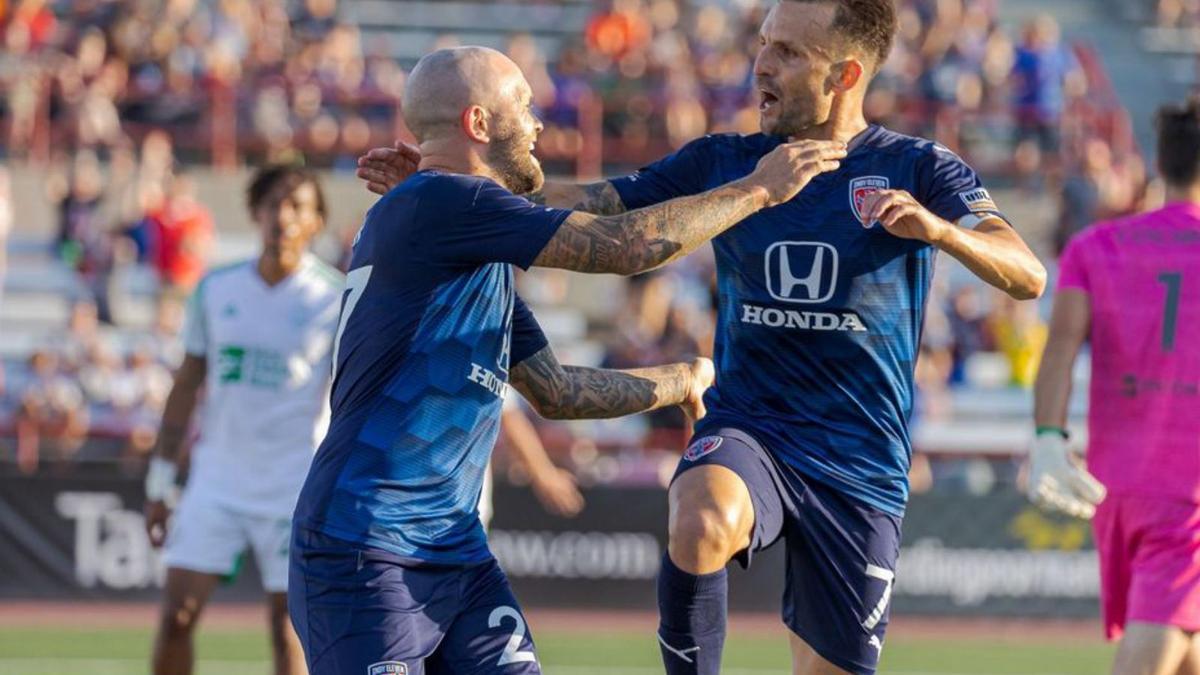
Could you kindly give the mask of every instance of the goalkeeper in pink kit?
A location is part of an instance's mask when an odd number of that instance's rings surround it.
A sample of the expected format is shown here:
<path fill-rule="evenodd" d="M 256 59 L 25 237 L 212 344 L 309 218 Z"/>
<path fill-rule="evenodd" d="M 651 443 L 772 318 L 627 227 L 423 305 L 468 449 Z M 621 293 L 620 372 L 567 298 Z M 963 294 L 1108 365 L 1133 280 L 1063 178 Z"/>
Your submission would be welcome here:
<path fill-rule="evenodd" d="M 1062 257 L 1050 335 L 1035 390 L 1037 437 L 1031 453 L 1029 495 L 1042 506 L 1092 519 L 1100 561 L 1103 620 L 1108 639 L 1122 639 L 1112 671 L 1117 675 L 1200 675 L 1200 295 L 1200 98 L 1185 105 L 1164 107 L 1158 115 L 1158 155 L 1160 172 L 1167 185 L 1167 206 L 1156 211 L 1090 227 L 1071 240 Z M 1073 362 L 1084 341 L 1091 343 L 1092 365 L 1086 470 L 1068 451 L 1065 427 Z"/>

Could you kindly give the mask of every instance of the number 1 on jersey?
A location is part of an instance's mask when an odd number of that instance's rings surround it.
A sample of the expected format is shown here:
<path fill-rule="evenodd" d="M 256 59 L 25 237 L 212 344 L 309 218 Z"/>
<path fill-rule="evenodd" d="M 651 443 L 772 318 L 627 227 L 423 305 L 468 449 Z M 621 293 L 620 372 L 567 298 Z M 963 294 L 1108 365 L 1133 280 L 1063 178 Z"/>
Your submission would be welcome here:
<path fill-rule="evenodd" d="M 365 266 L 353 270 L 348 273 L 346 279 L 346 295 L 333 345 L 332 362 L 332 372 L 331 381 L 336 379 L 341 339 L 349 318 L 366 288 L 374 266 Z"/>
<path fill-rule="evenodd" d="M 1163 319 L 1162 338 L 1161 346 L 1164 352 L 1173 351 L 1177 329 L 1178 309 L 1180 299 L 1182 272 L 1163 272 L 1158 275 L 1158 281 L 1166 286 L 1166 294 Z"/>

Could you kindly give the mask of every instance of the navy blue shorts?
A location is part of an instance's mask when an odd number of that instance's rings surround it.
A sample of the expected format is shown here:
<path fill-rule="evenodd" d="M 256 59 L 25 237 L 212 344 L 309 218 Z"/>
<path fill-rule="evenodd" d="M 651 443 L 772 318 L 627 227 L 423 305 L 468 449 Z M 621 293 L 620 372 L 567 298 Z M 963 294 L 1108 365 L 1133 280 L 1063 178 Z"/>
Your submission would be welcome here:
<path fill-rule="evenodd" d="M 358 549 L 352 544 L 297 528 L 293 535 L 289 576 L 288 601 L 292 621 L 302 643 L 310 675 L 481 675 L 485 674 L 528 675 L 541 673 L 528 628 L 507 580 L 496 561 L 466 567 L 417 565 L 384 552 Z"/>
<path fill-rule="evenodd" d="M 900 540 L 900 517 L 855 502 L 837 490 L 805 476 L 772 456 L 765 446 L 748 433 L 734 428 L 722 428 L 693 438 L 674 476 L 697 466 L 720 465 L 737 473 L 748 487 L 756 516 L 750 546 L 736 557 L 747 568 L 753 555 L 782 539 L 786 546 L 786 580 L 783 601 L 783 620 L 790 629 L 827 661 L 851 673 L 870 675 L 876 672 L 889 614 L 889 606 Z"/>

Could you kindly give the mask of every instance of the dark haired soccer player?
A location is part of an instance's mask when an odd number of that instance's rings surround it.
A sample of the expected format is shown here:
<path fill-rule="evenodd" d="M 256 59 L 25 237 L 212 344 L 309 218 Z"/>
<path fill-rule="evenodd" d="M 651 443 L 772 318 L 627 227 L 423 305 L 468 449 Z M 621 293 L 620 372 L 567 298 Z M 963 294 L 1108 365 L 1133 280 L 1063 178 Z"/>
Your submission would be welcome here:
<path fill-rule="evenodd" d="M 1162 107 L 1158 116 L 1158 164 L 1167 188 L 1167 205 L 1159 210 L 1089 227 L 1071 240 L 1063 253 L 1050 331 L 1035 390 L 1036 439 L 1031 452 L 1029 495 L 1041 505 L 1082 517 L 1092 517 L 1100 563 L 1103 618 L 1107 638 L 1121 640 L 1113 671 L 1117 675 L 1193 675 L 1200 672 L 1200 471 L 1200 263 L 1200 98 L 1186 104 Z M 1068 451 L 1066 425 L 1074 361 L 1084 342 L 1092 345 L 1086 470 Z"/>
<path fill-rule="evenodd" d="M 887 622 L 911 452 L 908 423 L 913 393 L 913 371 L 935 252 L 948 252 L 985 281 L 1019 299 L 1037 298 L 1045 286 L 1045 270 L 1005 219 L 972 169 L 946 148 L 866 123 L 862 107 L 867 85 L 888 56 L 897 24 L 892 0 L 784 0 L 773 6 L 762 26 L 754 79 L 760 94 L 760 135 L 709 135 L 629 177 L 581 186 L 548 183 L 540 195 L 547 203 L 610 215 L 703 191 L 749 173 L 764 155 L 796 138 L 847 141 L 850 150 L 838 169 L 815 177 L 799 195 L 782 206 L 757 213 L 715 239 L 720 295 L 715 351 L 717 383 L 705 396 L 707 410 L 670 486 L 669 550 L 659 575 L 660 641 L 667 673 L 718 673 L 725 632 L 726 563 L 735 558 L 747 565 L 753 554 L 783 538 L 789 555 L 783 619 L 791 630 L 795 673 L 875 672 Z M 361 160 L 360 175 L 374 192 L 388 189 L 410 171 L 416 151 L 401 145 L 374 150 Z"/>
<path fill-rule="evenodd" d="M 263 241 L 258 258 L 219 268 L 205 275 L 189 301 L 183 338 L 186 354 L 167 399 L 157 445 L 146 481 L 146 523 L 152 544 L 161 545 L 165 536 L 166 588 L 152 660 L 155 675 L 192 673 L 192 636 L 208 598 L 220 579 L 235 572 L 247 548 L 254 553 L 270 606 L 269 618 L 276 674 L 305 673 L 304 659 L 286 608 L 289 538 L 292 509 L 316 447 L 327 426 L 332 340 L 344 278 L 307 251 L 311 240 L 322 229 L 326 214 L 325 199 L 315 174 L 295 166 L 271 166 L 258 171 L 248 189 L 248 207 Z M 176 466 L 202 388 L 206 393 L 199 440 L 191 451 L 189 479 L 168 533 L 166 528 L 177 471 Z"/>
<path fill-rule="evenodd" d="M 676 404 L 699 418 L 703 391 L 713 379 L 708 360 L 629 371 L 560 366 L 530 311 L 513 291 L 513 267 L 546 266 L 586 272 L 634 274 L 672 261 L 754 213 L 792 199 L 815 175 L 836 169 L 845 147 L 833 141 L 802 141 L 781 145 L 735 177 L 662 204 L 610 217 L 543 207 L 513 193 L 536 192 L 544 178 L 532 150 L 541 126 L 531 110 L 532 91 L 516 64 L 493 49 L 466 47 L 439 51 L 422 58 L 407 80 L 405 120 L 421 142 L 420 171 L 373 206 L 356 240 L 335 348 L 332 422 L 299 499 L 294 528 L 288 604 L 314 674 L 540 673 L 525 622 L 503 574 L 489 550 L 476 505 L 510 381 L 543 416 L 562 418 L 614 417 Z"/>

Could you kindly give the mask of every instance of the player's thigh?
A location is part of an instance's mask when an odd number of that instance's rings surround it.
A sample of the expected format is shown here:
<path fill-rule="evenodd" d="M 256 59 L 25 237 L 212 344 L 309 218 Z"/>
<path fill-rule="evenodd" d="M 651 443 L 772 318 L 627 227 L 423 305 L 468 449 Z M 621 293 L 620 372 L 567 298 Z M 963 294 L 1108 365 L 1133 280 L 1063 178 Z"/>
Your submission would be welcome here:
<path fill-rule="evenodd" d="M 172 567 L 167 570 L 160 616 L 160 632 L 169 635 L 192 632 L 213 591 L 220 582 L 219 575 Z"/>
<path fill-rule="evenodd" d="M 456 612 L 460 569 L 410 567 L 389 554 L 356 550 L 349 544 L 317 535 L 298 533 L 293 540 L 287 605 L 305 653 L 310 674 L 319 675 L 419 675 L 425 671 L 425 661 L 435 649 Z"/>
<path fill-rule="evenodd" d="M 496 561 L 470 569 L 461 599 L 462 608 L 427 666 L 430 675 L 535 675 L 542 672 L 528 625 L 505 576 Z"/>
<path fill-rule="evenodd" d="M 1177 675 L 1200 675 L 1200 633 L 1194 633 L 1190 636 L 1188 649 L 1183 661 L 1177 672 Z"/>
<path fill-rule="evenodd" d="M 291 532 L 291 517 L 273 517 L 255 516 L 246 518 L 243 525 L 259 569 L 264 590 L 270 593 L 285 593 L 287 589 Z"/>
<path fill-rule="evenodd" d="M 794 633 L 789 633 L 789 642 L 792 658 L 792 669 L 793 675 L 843 675 L 849 672 L 834 665 L 822 657 L 809 645 L 802 639 Z"/>
<path fill-rule="evenodd" d="M 1184 663 L 1191 645 L 1191 637 L 1180 629 L 1172 626 L 1140 622 L 1130 622 L 1126 627 L 1114 661 L 1113 675 L 1176 675 Z"/>
<path fill-rule="evenodd" d="M 679 549 L 696 546 L 697 540 L 717 540 L 724 545 L 725 550 L 748 566 L 751 553 L 771 545 L 781 534 L 788 501 L 782 492 L 777 468 L 766 449 L 754 438 L 736 429 L 722 428 L 693 440 L 683 455 L 669 489 L 671 559 L 679 564 L 685 552 Z M 691 570 L 702 573 L 713 570 Z"/>
<path fill-rule="evenodd" d="M 900 542 L 900 518 L 852 500 L 837 490 L 797 477 L 805 485 L 796 516 L 788 521 L 786 533 L 787 551 L 783 614 L 784 624 L 821 660 L 815 660 L 803 651 L 798 655 L 803 663 L 810 663 L 814 673 L 824 673 L 823 662 L 855 675 L 874 673 L 883 648 Z"/>
<path fill-rule="evenodd" d="M 171 520 L 164 549 L 164 564 L 169 568 L 178 568 L 211 575 L 228 576 L 236 571 L 240 557 L 250 543 L 237 516 L 199 490 L 188 490 Z"/>

